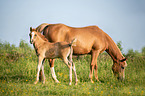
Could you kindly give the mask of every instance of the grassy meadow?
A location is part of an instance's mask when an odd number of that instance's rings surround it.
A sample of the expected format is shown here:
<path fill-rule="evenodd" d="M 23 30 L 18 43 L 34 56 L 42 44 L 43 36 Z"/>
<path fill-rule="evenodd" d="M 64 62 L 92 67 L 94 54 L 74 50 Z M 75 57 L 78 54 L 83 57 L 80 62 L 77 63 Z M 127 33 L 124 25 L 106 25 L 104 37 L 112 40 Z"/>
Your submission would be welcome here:
<path fill-rule="evenodd" d="M 58 80 L 62 83 L 55 83 L 51 76 L 51 74 L 49 64 L 47 60 L 46 60 L 44 69 L 46 78 L 46 83 L 44 84 L 41 82 L 35 85 L 33 84 L 36 79 L 37 59 L 34 49 L 29 46 L 26 42 L 22 40 L 19 45 L 19 47 L 15 47 L 15 45 L 10 45 L 9 43 L 5 42 L 0 42 L 0 96 L 34 96 L 40 96 L 47 95 L 51 96 L 56 95 L 61 96 L 65 95 L 68 96 L 99 96 L 103 95 L 112 96 L 120 96 L 125 95 L 123 96 L 136 95 L 145 95 L 145 46 L 142 50 L 142 52 L 135 51 L 135 52 L 131 49 L 129 50 L 127 54 L 124 55 L 128 56 L 127 65 L 128 63 L 128 65 L 125 71 L 126 76 L 125 81 L 122 82 L 117 80 L 114 76 L 112 70 L 111 70 L 113 62 L 109 55 L 107 53 L 103 53 L 99 56 L 98 61 L 98 76 L 101 83 L 100 83 L 96 81 L 92 84 L 90 81 L 89 77 L 90 55 L 81 56 L 78 60 L 75 56 L 73 59 L 74 63 L 75 63 L 78 77 L 79 80 L 78 85 L 74 85 L 75 83 L 75 79 L 73 74 L 73 82 L 71 86 L 67 85 L 69 84 L 69 71 L 68 67 L 64 64 L 62 60 L 58 59 L 56 59 L 55 64 L 55 69 Z"/>

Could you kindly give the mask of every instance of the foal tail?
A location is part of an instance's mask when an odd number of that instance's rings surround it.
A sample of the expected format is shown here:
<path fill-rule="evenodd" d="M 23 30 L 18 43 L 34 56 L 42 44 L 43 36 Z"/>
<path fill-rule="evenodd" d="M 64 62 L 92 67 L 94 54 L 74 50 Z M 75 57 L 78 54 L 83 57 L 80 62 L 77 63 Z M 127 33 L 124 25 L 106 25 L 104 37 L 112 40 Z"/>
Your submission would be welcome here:
<path fill-rule="evenodd" d="M 36 30 L 37 31 L 41 33 L 46 26 L 50 24 L 47 23 L 43 23 L 37 27 Z"/>
<path fill-rule="evenodd" d="M 76 46 L 76 42 L 77 40 L 78 39 L 74 38 L 69 45 L 70 46 Z"/>
<path fill-rule="evenodd" d="M 69 60 L 72 61 L 72 58 L 73 50 L 72 46 L 76 46 L 76 43 L 77 39 L 75 37 L 71 42 L 70 44 L 69 42 L 70 49 Z"/>

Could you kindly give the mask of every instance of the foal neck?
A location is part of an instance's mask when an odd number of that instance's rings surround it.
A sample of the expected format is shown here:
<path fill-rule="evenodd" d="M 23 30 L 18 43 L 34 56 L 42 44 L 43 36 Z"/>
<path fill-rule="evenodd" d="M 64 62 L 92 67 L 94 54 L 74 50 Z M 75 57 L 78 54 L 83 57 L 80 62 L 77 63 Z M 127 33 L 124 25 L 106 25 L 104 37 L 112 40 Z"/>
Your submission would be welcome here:
<path fill-rule="evenodd" d="M 37 37 L 34 43 L 33 44 L 35 48 L 38 48 L 42 46 L 46 41 L 42 39 L 44 38 L 41 38 L 38 34 Z"/>

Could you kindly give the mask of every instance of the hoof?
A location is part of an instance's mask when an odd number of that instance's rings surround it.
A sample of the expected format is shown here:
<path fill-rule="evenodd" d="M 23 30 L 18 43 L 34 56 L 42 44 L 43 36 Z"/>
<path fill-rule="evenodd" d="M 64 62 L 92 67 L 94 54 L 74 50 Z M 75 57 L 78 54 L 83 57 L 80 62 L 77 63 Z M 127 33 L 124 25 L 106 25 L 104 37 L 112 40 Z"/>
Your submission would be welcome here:
<path fill-rule="evenodd" d="M 41 82 L 44 84 L 45 84 L 45 81 Z"/>
<path fill-rule="evenodd" d="M 94 83 L 93 79 L 92 81 L 91 79 L 91 83 Z"/>
<path fill-rule="evenodd" d="M 68 84 L 71 85 L 71 82 Z"/>
<path fill-rule="evenodd" d="M 77 83 L 74 84 L 77 85 Z"/>
<path fill-rule="evenodd" d="M 61 83 L 59 81 L 55 81 L 57 83 Z"/>
<path fill-rule="evenodd" d="M 38 82 L 39 81 L 35 81 L 34 84 L 37 84 Z"/>

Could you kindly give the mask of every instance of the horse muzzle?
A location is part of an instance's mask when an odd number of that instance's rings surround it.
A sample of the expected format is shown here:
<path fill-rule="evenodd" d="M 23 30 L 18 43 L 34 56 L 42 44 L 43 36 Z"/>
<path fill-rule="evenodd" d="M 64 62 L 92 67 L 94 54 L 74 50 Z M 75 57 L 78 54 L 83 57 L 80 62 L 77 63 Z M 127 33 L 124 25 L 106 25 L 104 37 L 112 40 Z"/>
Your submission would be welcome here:
<path fill-rule="evenodd" d="M 30 40 L 30 43 L 33 44 L 33 40 Z"/>

